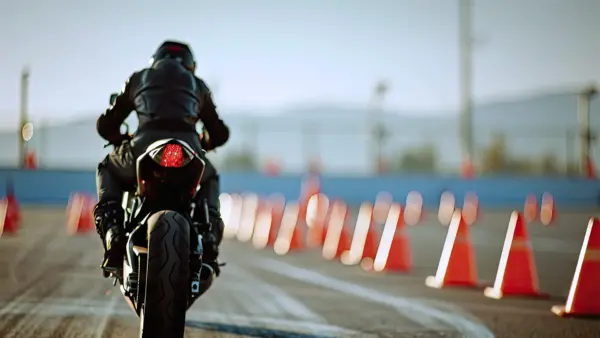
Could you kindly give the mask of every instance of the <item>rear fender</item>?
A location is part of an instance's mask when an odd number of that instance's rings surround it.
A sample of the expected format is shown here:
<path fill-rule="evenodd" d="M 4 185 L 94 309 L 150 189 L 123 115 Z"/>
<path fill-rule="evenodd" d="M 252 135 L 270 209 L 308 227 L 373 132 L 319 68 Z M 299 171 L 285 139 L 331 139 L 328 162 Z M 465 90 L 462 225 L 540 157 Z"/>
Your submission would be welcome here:
<path fill-rule="evenodd" d="M 139 180 L 140 174 L 140 165 L 145 159 L 149 157 L 153 157 L 162 149 L 167 145 L 175 143 L 181 145 L 183 149 L 186 156 L 191 158 L 192 157 L 202 162 L 202 173 L 204 170 L 205 162 L 195 151 L 187 142 L 174 138 L 169 138 L 165 139 L 159 140 L 149 145 L 145 152 L 137 158 L 136 163 L 136 173 Z M 138 195 L 142 192 L 139 190 L 142 182 L 138 182 Z"/>

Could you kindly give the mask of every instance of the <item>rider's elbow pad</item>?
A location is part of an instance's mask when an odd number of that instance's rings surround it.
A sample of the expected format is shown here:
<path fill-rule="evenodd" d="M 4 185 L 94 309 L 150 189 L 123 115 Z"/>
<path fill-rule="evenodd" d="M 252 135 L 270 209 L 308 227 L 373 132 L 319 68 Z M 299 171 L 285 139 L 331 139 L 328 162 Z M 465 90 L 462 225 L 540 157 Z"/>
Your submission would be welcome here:
<path fill-rule="evenodd" d="M 230 132 L 228 127 L 224 124 L 221 122 L 220 126 L 216 127 L 215 126 L 215 131 L 216 132 L 212 133 L 209 132 L 211 138 L 211 142 L 215 148 L 221 146 L 227 142 L 228 141 Z"/>
<path fill-rule="evenodd" d="M 109 119 L 107 115 L 103 114 L 97 119 L 96 128 L 99 135 L 106 140 L 110 141 L 114 139 L 116 135 L 120 134 L 119 127 L 115 128 L 114 123 Z"/>

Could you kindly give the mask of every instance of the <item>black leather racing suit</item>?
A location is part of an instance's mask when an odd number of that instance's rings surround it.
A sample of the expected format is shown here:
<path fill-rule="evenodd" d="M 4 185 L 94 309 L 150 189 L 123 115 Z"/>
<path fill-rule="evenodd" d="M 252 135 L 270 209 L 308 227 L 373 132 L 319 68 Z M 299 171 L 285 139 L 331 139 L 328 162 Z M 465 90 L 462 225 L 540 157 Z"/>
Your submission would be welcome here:
<path fill-rule="evenodd" d="M 202 148 L 209 151 L 224 144 L 229 139 L 229 129 L 219 117 L 209 89 L 205 83 L 174 60 L 163 60 L 151 67 L 135 73 L 128 79 L 113 105 L 97 119 L 97 130 L 101 137 L 118 146 L 97 167 L 97 189 L 99 202 L 94 210 L 94 214 L 97 230 L 103 241 L 106 251 L 103 267 L 105 271 L 118 269 L 122 262 L 125 240 L 122 228 L 124 213 L 120 206 L 123 192 L 132 189 L 136 180 L 135 163 L 137 157 L 143 153 L 149 145 L 160 139 L 175 137 L 185 141 L 200 154 Z M 216 261 L 223 232 L 223 223 L 220 216 L 219 203 L 219 177 L 215 169 L 205 157 L 206 166 L 200 190 L 197 195 L 198 201 L 207 200 L 212 228 L 212 236 L 205 237 L 213 243 L 205 243 L 204 261 Z M 131 141 L 122 143 L 123 137 L 120 132 L 120 126 L 132 111 L 136 111 L 139 121 L 139 126 Z M 206 131 L 210 136 L 209 140 L 205 137 L 201 140 L 195 126 L 198 121 L 202 122 Z"/>

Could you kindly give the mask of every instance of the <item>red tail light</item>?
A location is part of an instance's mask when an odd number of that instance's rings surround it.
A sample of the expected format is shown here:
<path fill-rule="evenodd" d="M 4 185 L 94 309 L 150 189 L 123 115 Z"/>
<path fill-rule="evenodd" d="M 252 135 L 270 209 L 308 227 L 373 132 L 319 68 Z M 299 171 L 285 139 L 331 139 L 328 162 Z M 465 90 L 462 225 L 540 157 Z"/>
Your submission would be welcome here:
<path fill-rule="evenodd" d="M 172 167 L 176 168 L 184 166 L 185 160 L 182 146 L 178 144 L 167 144 L 163 150 L 161 158 L 160 165 L 164 167 Z"/>

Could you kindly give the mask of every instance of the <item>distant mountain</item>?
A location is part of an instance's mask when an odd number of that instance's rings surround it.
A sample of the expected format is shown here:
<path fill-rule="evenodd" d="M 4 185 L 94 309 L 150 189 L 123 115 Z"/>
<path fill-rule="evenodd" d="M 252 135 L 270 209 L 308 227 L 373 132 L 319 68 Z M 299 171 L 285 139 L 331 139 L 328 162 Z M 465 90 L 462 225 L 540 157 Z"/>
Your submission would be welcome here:
<path fill-rule="evenodd" d="M 373 114 L 365 107 L 344 107 L 332 104 L 314 104 L 289 108 L 276 115 L 256 115 L 236 113 L 224 113 L 225 118 L 232 129 L 231 141 L 214 156 L 217 163 L 229 152 L 251 148 L 256 151 L 260 162 L 272 158 L 281 162 L 287 170 L 302 170 L 309 157 L 317 157 L 321 159 L 326 170 L 358 173 L 367 171 L 373 149 L 369 136 L 367 118 Z M 554 152 L 561 161 L 574 158 L 576 152 L 578 123 L 576 94 L 555 94 L 506 102 L 490 103 L 474 107 L 473 116 L 476 143 L 479 149 L 486 145 L 494 133 L 506 133 L 510 152 L 524 156 L 537 155 L 543 152 Z M 422 114 L 412 111 L 392 111 L 386 110 L 378 116 L 390 135 L 384 152 L 393 155 L 412 147 L 430 143 L 436 146 L 443 165 L 447 167 L 456 167 L 459 161 L 460 143 L 458 136 L 459 119 L 456 111 L 429 111 Z M 107 151 L 96 134 L 94 118 L 89 117 L 65 125 L 57 124 L 36 129 L 31 145 L 38 151 L 41 164 L 51 167 L 73 167 L 94 168 L 97 162 Z M 15 132 L 0 133 L 0 140 L 5 151 L 0 154 L 0 164 L 16 164 L 17 143 Z M 600 130 L 600 102 L 597 98 L 592 105 L 592 125 L 594 130 Z M 131 117 L 132 127 L 135 128 L 135 118 Z"/>

